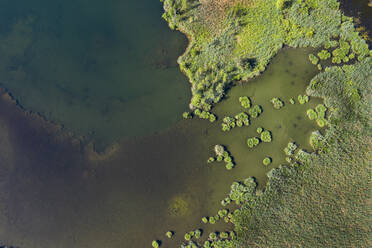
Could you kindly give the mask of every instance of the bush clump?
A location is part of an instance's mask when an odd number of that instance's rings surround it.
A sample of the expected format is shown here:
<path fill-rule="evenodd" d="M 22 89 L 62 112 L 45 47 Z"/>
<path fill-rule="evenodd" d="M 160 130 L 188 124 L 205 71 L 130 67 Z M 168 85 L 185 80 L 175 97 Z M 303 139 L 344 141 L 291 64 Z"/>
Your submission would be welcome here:
<path fill-rule="evenodd" d="M 262 133 L 263 129 L 262 127 L 258 127 L 256 130 L 257 133 L 260 134 Z"/>
<path fill-rule="evenodd" d="M 235 128 L 236 124 L 235 119 L 231 117 L 225 117 L 223 118 L 222 129 L 224 131 L 229 131 L 233 128 Z"/>
<path fill-rule="evenodd" d="M 312 109 L 307 110 L 307 114 L 310 120 L 316 120 L 317 125 L 320 127 L 324 127 L 328 123 L 326 119 L 325 120 L 325 116 L 327 109 L 323 104 L 319 104 L 315 107 L 315 111 Z"/>
<path fill-rule="evenodd" d="M 272 103 L 274 108 L 276 109 L 280 109 L 284 106 L 284 102 L 281 100 L 279 99 L 281 98 L 272 98 L 270 102 Z"/>
<path fill-rule="evenodd" d="M 312 109 L 308 109 L 307 111 L 307 115 L 310 120 L 314 120 L 317 119 L 317 113 Z"/>
<path fill-rule="evenodd" d="M 272 159 L 269 157 L 265 157 L 263 160 L 263 164 L 266 166 L 270 165 L 272 163 Z"/>
<path fill-rule="evenodd" d="M 295 145 L 297 144 L 293 142 L 289 142 L 286 148 L 284 148 L 284 151 L 287 156 L 292 156 L 297 148 L 299 146 Z"/>
<path fill-rule="evenodd" d="M 215 145 L 214 148 L 215 153 L 217 156 L 217 158 L 211 157 L 208 160 L 208 162 L 212 162 L 216 160 L 219 162 L 223 161 L 226 162 L 225 166 L 227 170 L 230 170 L 234 168 L 235 166 L 233 159 L 229 152 L 224 146 L 220 145 Z"/>
<path fill-rule="evenodd" d="M 289 99 L 290 104 L 293 104 L 291 105 L 295 104 L 295 100 L 292 98 Z"/>
<path fill-rule="evenodd" d="M 203 224 L 204 222 L 204 224 L 208 223 L 208 218 L 206 217 L 202 217 L 202 219 L 201 220 Z"/>
<path fill-rule="evenodd" d="M 167 231 L 165 235 L 167 236 L 165 237 L 172 238 L 174 234 L 174 232 L 172 231 Z"/>
<path fill-rule="evenodd" d="M 298 95 L 298 100 L 300 104 L 304 104 L 308 102 L 309 100 L 309 96 L 307 95 Z"/>
<path fill-rule="evenodd" d="M 272 136 L 270 131 L 266 130 L 262 132 L 261 135 L 261 140 L 264 142 L 271 142 L 272 140 Z"/>
<path fill-rule="evenodd" d="M 311 63 L 315 65 L 318 64 L 319 60 L 319 58 L 312 54 L 309 54 L 309 59 L 311 62 Z"/>
<path fill-rule="evenodd" d="M 241 96 L 240 98 L 239 96 L 239 101 L 242 107 L 248 109 L 251 107 L 251 101 L 249 97 L 245 96 Z"/>
<path fill-rule="evenodd" d="M 246 113 L 242 112 L 238 114 L 235 117 L 236 121 L 236 125 L 239 127 L 242 127 L 243 125 L 248 126 L 250 124 L 249 121 L 249 117 Z"/>
<path fill-rule="evenodd" d="M 156 240 L 153 240 L 152 243 L 152 247 L 155 248 L 159 248 L 160 246 L 160 241 Z"/>
<path fill-rule="evenodd" d="M 182 117 L 183 115 L 183 119 L 191 119 L 192 118 L 192 114 L 189 112 L 183 112 Z"/>
<path fill-rule="evenodd" d="M 260 143 L 260 140 L 256 137 L 251 137 L 253 138 L 248 138 L 247 140 L 247 144 L 249 148 L 252 148 L 256 146 Z"/>
<path fill-rule="evenodd" d="M 331 55 L 327 50 L 323 50 L 321 51 L 317 54 L 320 59 L 322 60 L 326 60 L 330 58 L 331 56 Z"/>
<path fill-rule="evenodd" d="M 262 112 L 263 111 L 261 106 L 259 105 L 254 105 L 253 107 L 248 110 L 249 115 L 253 118 L 257 118 Z"/>

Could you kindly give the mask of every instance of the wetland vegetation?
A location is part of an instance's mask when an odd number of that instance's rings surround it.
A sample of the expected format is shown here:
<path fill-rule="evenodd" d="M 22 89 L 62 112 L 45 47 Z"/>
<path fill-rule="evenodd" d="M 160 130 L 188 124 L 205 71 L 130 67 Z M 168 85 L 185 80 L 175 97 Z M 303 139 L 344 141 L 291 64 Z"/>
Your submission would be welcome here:
<path fill-rule="evenodd" d="M 212 233 L 204 247 L 234 247 L 312 246 L 342 247 L 349 246 L 368 247 L 368 237 L 371 233 L 367 215 L 368 201 L 368 155 L 370 147 L 370 92 L 372 73 L 372 54 L 366 42 L 357 30 L 352 18 L 345 16 L 339 9 L 340 3 L 335 0 L 306 0 L 232 1 L 228 3 L 223 1 L 186 1 L 164 0 L 164 17 L 173 29 L 177 28 L 189 36 L 190 42 L 188 49 L 178 60 L 181 69 L 190 80 L 193 96 L 189 107 L 208 111 L 227 96 L 226 92 L 238 82 L 243 83 L 263 72 L 271 59 L 284 45 L 295 47 L 311 47 L 319 49 L 317 55 L 310 53 L 308 59 L 320 72 L 311 80 L 305 94 L 299 94 L 297 98 L 300 105 L 311 104 L 311 98 L 321 97 L 325 102 L 303 112 L 321 128 L 327 126 L 327 130 L 315 131 L 307 137 L 315 152 L 310 152 L 298 146 L 297 142 L 290 141 L 284 149 L 287 162 L 269 171 L 267 184 L 261 192 L 254 180 L 233 183 L 228 197 L 221 202 L 224 206 L 233 201 L 241 207 L 233 212 L 231 219 L 238 237 L 230 240 Z M 271 142 L 273 133 L 258 126 L 257 131 L 261 137 L 248 137 L 247 144 L 251 149 L 261 142 Z M 251 118 L 256 118 L 265 111 L 258 105 L 251 106 L 251 98 L 240 96 L 239 101 Z M 234 130 L 235 120 L 227 115 L 222 124 L 226 131 Z M 275 109 L 280 109 L 285 105 L 277 96 L 270 100 Z M 266 156 L 262 162 L 266 165 L 270 164 L 272 159 Z M 198 247 L 195 242 L 181 247 Z M 290 98 L 291 105 L 295 105 L 295 100 Z"/>

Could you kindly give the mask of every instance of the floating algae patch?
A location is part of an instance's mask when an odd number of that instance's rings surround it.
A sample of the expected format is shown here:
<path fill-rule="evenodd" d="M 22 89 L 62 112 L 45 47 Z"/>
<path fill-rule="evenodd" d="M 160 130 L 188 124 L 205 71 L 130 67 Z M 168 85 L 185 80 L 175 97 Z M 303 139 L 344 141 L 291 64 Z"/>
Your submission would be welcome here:
<path fill-rule="evenodd" d="M 182 34 L 170 31 L 161 17 L 161 3 L 149 0 L 133 1 L 112 1 L 105 3 L 96 0 L 90 1 L 79 0 L 55 1 L 40 0 L 34 1 L 21 0 L 15 1 L 5 0 L 0 2 L 0 86 L 7 88 L 25 109 L 38 112 L 49 120 L 59 123 L 79 136 L 93 137 L 97 142 L 108 143 L 126 136 L 143 135 L 168 127 L 180 119 L 179 113 L 186 109 L 190 96 L 189 84 L 186 78 L 179 70 L 176 60 L 186 47 L 186 38 Z"/>
<path fill-rule="evenodd" d="M 170 216 L 175 217 L 184 216 L 188 214 L 190 205 L 190 198 L 185 196 L 181 196 L 183 195 L 179 196 L 176 196 L 171 199 L 169 203 L 169 209 L 168 207 L 169 214 Z"/>

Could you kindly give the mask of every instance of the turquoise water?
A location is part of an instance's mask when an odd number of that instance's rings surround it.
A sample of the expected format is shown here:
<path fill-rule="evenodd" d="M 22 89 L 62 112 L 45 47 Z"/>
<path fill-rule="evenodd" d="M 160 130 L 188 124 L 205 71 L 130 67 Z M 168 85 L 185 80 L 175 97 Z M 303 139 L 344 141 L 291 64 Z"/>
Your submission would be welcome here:
<path fill-rule="evenodd" d="M 170 126 L 180 119 L 180 113 L 187 108 L 190 95 L 189 85 L 185 76 L 179 70 L 175 60 L 186 48 L 186 38 L 180 33 L 170 31 L 165 21 L 161 20 L 162 9 L 160 2 L 151 0 L 131 1 L 93 1 L 79 0 L 55 1 L 39 0 L 35 1 L 17 0 L 5 0 L 0 2 L 0 86 L 7 88 L 25 109 L 39 113 L 47 119 L 63 125 L 67 130 L 73 131 L 76 135 L 94 139 L 98 143 L 108 144 L 123 137 L 149 134 Z"/>

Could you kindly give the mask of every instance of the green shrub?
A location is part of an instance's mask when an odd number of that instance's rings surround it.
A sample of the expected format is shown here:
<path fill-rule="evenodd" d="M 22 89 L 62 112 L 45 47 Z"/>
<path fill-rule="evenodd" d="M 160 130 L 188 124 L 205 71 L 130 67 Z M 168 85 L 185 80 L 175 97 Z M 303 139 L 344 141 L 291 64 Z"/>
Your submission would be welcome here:
<path fill-rule="evenodd" d="M 265 157 L 263 160 L 263 164 L 266 166 L 270 165 L 272 163 L 272 159 L 269 157 Z"/>
<path fill-rule="evenodd" d="M 307 115 L 310 120 L 314 120 L 317 119 L 318 116 L 316 112 L 312 109 L 308 109 L 307 111 Z"/>
<path fill-rule="evenodd" d="M 297 143 L 291 142 L 290 141 L 285 149 L 284 147 L 284 151 L 287 156 L 291 156 L 295 153 L 293 152 L 299 147 L 295 144 Z"/>
<path fill-rule="evenodd" d="M 189 112 L 183 112 L 183 115 L 182 115 L 184 119 L 191 119 L 192 117 L 191 113 Z"/>
<path fill-rule="evenodd" d="M 262 133 L 263 129 L 262 127 L 258 127 L 256 130 L 257 133 L 260 134 Z"/>
<path fill-rule="evenodd" d="M 217 234 L 214 232 L 213 232 L 209 234 L 209 239 L 212 240 L 216 240 L 217 238 Z"/>
<path fill-rule="evenodd" d="M 317 121 L 316 122 L 318 126 L 322 128 L 323 127 L 327 125 L 327 121 L 323 118 L 319 118 L 315 120 Z"/>
<path fill-rule="evenodd" d="M 201 219 L 203 223 L 206 223 L 204 224 L 208 223 L 208 218 L 206 217 L 202 217 L 202 219 Z"/>
<path fill-rule="evenodd" d="M 207 161 L 207 163 L 211 163 L 215 161 L 215 158 L 213 157 L 209 157 Z"/>
<path fill-rule="evenodd" d="M 260 143 L 260 140 L 258 138 L 254 137 L 250 138 L 247 139 L 247 144 L 249 148 L 252 148 L 256 146 Z"/>
<path fill-rule="evenodd" d="M 261 135 L 261 140 L 264 142 L 271 142 L 272 140 L 272 136 L 270 131 L 266 130 L 262 132 Z"/>
<path fill-rule="evenodd" d="M 323 50 L 317 54 L 320 59 L 322 60 L 326 60 L 330 58 L 331 56 L 331 55 L 327 50 Z"/>
<path fill-rule="evenodd" d="M 235 119 L 231 117 L 225 117 L 223 118 L 222 129 L 224 131 L 229 131 L 233 128 L 235 127 L 236 123 L 235 124 Z"/>
<path fill-rule="evenodd" d="M 188 241 L 191 240 L 192 236 L 188 233 L 187 232 L 184 236 L 184 239 Z"/>
<path fill-rule="evenodd" d="M 221 155 L 217 155 L 216 161 L 217 160 L 219 162 L 221 162 L 223 160 L 223 156 Z"/>
<path fill-rule="evenodd" d="M 220 238 L 223 239 L 227 239 L 229 236 L 230 235 L 226 232 L 221 232 L 219 235 Z"/>
<path fill-rule="evenodd" d="M 299 95 L 298 98 L 298 100 L 300 104 L 304 104 L 308 102 L 309 100 L 309 96 L 305 95 L 301 96 L 303 95 Z"/>
<path fill-rule="evenodd" d="M 290 104 L 293 104 L 291 105 L 295 104 L 295 100 L 292 98 L 289 99 Z"/>
<path fill-rule="evenodd" d="M 156 240 L 153 240 L 152 243 L 152 247 L 155 248 L 159 248 L 160 246 L 160 241 Z"/>
<path fill-rule="evenodd" d="M 235 163 L 229 162 L 228 163 L 227 162 L 225 166 L 227 170 L 230 170 L 234 168 L 234 164 Z"/>
<path fill-rule="evenodd" d="M 251 107 L 251 102 L 250 98 L 246 96 L 241 96 L 243 97 L 239 97 L 239 101 L 242 107 L 247 109 Z"/>
<path fill-rule="evenodd" d="M 165 237 L 172 238 L 174 234 L 173 231 L 167 231 L 165 235 L 167 236 Z"/>
<path fill-rule="evenodd" d="M 232 162 L 232 158 L 230 156 L 226 156 L 225 158 L 224 156 L 224 161 L 228 163 L 231 162 Z"/>
<path fill-rule="evenodd" d="M 241 127 L 243 124 L 247 126 L 249 125 L 249 117 L 246 113 L 242 112 L 238 114 L 235 117 L 237 126 Z"/>
<path fill-rule="evenodd" d="M 318 64 L 319 60 L 319 58 L 318 58 L 314 55 L 313 54 L 309 54 L 309 59 L 311 62 L 311 63 L 315 65 Z"/>
<path fill-rule="evenodd" d="M 202 233 L 203 232 L 199 229 L 196 229 L 194 232 L 196 240 L 197 239 L 199 239 L 201 237 Z"/>
<path fill-rule="evenodd" d="M 210 114 L 209 117 L 209 121 L 213 123 L 214 122 L 215 122 L 217 118 L 216 117 L 214 114 Z"/>
<path fill-rule="evenodd" d="M 258 105 L 254 105 L 253 107 L 248 110 L 249 115 L 253 118 L 257 118 L 262 112 L 262 107 Z"/>
<path fill-rule="evenodd" d="M 215 224 L 216 223 L 216 219 L 212 216 L 210 217 L 209 218 L 209 223 L 211 224 Z"/>
<path fill-rule="evenodd" d="M 315 109 L 317 113 L 319 118 L 325 118 L 325 114 L 327 110 L 327 108 L 322 104 L 318 104 L 315 108 Z"/>
<path fill-rule="evenodd" d="M 276 109 L 280 109 L 284 106 L 284 102 L 279 99 L 281 98 L 272 98 L 270 102 L 272 103 L 274 108 Z"/>

